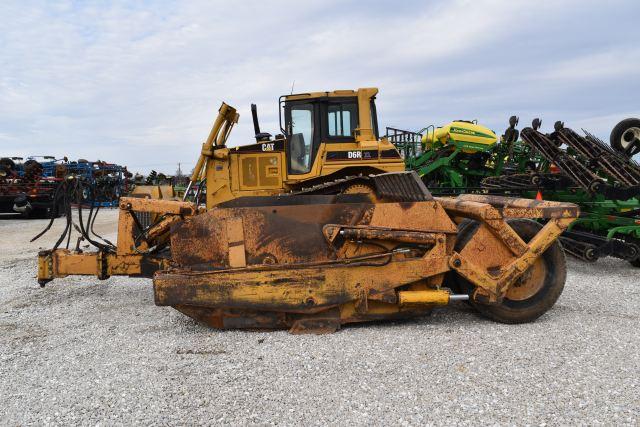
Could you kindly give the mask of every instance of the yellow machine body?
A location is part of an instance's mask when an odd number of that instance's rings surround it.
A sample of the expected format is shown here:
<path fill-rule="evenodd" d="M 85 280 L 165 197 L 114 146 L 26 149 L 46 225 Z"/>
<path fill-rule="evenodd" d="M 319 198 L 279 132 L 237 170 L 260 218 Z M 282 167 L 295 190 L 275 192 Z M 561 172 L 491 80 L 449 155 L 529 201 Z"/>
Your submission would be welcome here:
<path fill-rule="evenodd" d="M 483 151 L 497 143 L 498 139 L 497 135 L 491 130 L 486 127 L 470 121 L 453 121 L 441 127 L 435 128 L 428 128 L 422 138 L 422 142 L 426 148 L 431 148 L 435 146 L 443 146 L 451 144 L 456 144 L 460 146 L 463 152 L 472 153 L 479 151 Z"/>
<path fill-rule="evenodd" d="M 206 204 L 208 208 L 238 197 L 274 195 L 298 190 L 324 182 L 351 176 L 403 171 L 405 166 L 397 149 L 385 138 L 379 138 L 375 104 L 376 88 L 363 88 L 356 90 L 343 90 L 283 96 L 282 102 L 284 135 L 257 139 L 256 143 L 235 147 L 227 147 L 227 140 L 232 127 L 238 120 L 239 116 L 234 108 L 223 103 L 209 136 L 203 145 L 200 158 L 192 175 L 192 183 L 201 182 L 206 178 Z"/>
<path fill-rule="evenodd" d="M 78 215 L 80 236 L 96 247 L 96 251 L 74 250 L 57 248 L 71 230 L 68 226 L 54 248 L 38 254 L 38 282 L 43 286 L 53 279 L 70 275 L 94 275 L 103 280 L 115 274 L 153 278 L 155 304 L 172 307 L 214 328 L 287 329 L 295 333 L 336 331 L 342 324 L 426 314 L 434 307 L 465 297 L 486 316 L 509 323 L 530 322 L 550 309 L 564 287 L 565 260 L 557 238 L 580 214 L 574 204 L 465 194 L 456 198 L 434 198 L 415 172 L 403 172 L 404 164 L 396 149 L 385 139 L 378 136 L 374 99 L 377 89 L 361 89 L 286 96 L 283 101 L 285 136 L 273 138 L 256 131 L 256 144 L 230 148 L 225 144 L 239 114 L 224 103 L 200 154 L 191 182 L 192 199 L 181 201 L 162 199 L 162 188 L 120 199 L 117 243 L 95 240 Z M 546 218 L 544 227 L 528 218 Z M 201 204 L 204 193 L 207 207 Z"/>
<path fill-rule="evenodd" d="M 147 198 L 156 199 L 161 199 L 170 200 L 176 198 L 176 194 L 172 185 L 136 185 L 133 189 L 129 194 L 130 196 Z"/>
<path fill-rule="evenodd" d="M 38 278 L 41 284 L 66 275 L 95 275 L 103 280 L 112 275 L 153 277 L 155 301 L 159 306 L 170 306 L 214 328 L 288 329 L 295 333 L 319 333 L 336 331 L 342 324 L 427 314 L 433 307 L 448 304 L 460 289 L 452 277 L 459 277 L 469 284 L 463 295 L 492 318 L 511 323 L 534 320 L 552 306 L 564 286 L 564 256 L 555 240 L 579 214 L 576 205 L 488 196 L 460 196 L 456 199 L 431 197 L 414 173 L 407 175 L 380 175 L 383 182 L 375 187 L 417 188 L 424 193 L 410 202 L 374 201 L 362 194 L 273 196 L 238 198 L 208 210 L 198 209 L 194 203 L 136 198 L 121 198 L 117 245 L 92 252 L 57 249 L 39 253 Z M 509 221 L 541 217 L 548 218 L 544 228 L 535 223 L 535 234 L 525 235 Z M 158 218 L 141 232 L 138 223 L 143 214 Z M 465 218 L 477 225 L 473 233 L 459 231 Z M 510 308 L 513 302 L 534 302 L 523 310 Z"/>

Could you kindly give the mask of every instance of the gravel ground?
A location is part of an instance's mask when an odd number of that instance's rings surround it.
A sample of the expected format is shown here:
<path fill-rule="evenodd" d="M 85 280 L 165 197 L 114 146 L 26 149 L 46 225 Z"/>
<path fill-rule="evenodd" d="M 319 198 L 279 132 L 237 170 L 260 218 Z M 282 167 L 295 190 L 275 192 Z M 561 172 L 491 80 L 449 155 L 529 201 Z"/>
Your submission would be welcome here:
<path fill-rule="evenodd" d="M 151 281 L 116 277 L 103 282 L 90 278 L 60 278 L 41 290 L 35 281 L 37 249 L 50 246 L 59 232 L 54 232 L 32 245 L 24 242 L 43 227 L 46 221 L 6 219 L 0 221 L 0 424 L 214 424 L 555 424 L 638 424 L 640 417 L 640 349 L 638 323 L 640 316 L 640 271 L 619 260 L 607 259 L 592 265 L 570 261 L 567 286 L 556 306 L 535 323 L 524 325 L 501 325 L 479 318 L 463 303 L 435 311 L 432 316 L 410 321 L 351 326 L 329 336 L 294 336 L 284 332 L 267 333 L 211 330 L 171 309 L 153 305 Z M 96 227 L 102 232 L 115 236 L 116 211 L 102 213 Z"/>

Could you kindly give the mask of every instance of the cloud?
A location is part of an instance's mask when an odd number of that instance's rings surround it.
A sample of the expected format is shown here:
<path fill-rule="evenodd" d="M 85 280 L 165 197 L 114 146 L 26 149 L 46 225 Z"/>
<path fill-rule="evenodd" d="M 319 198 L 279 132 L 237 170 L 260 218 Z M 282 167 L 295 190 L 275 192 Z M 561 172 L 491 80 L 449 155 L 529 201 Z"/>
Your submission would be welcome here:
<path fill-rule="evenodd" d="M 635 1 L 496 2 L 488 1 L 385 2 L 328 1 L 222 2 L 59 2 L 2 2 L 0 11 L 0 155 L 52 154 L 74 158 L 98 158 L 130 165 L 135 170 L 159 169 L 172 173 L 175 163 L 193 164 L 222 100 L 239 108 L 241 120 L 230 138 L 233 146 L 251 142 L 253 133 L 248 104 L 257 102 L 263 130 L 277 133 L 277 96 L 289 92 L 295 79 L 295 92 L 378 86 L 381 90 L 378 100 L 380 123 L 412 129 L 460 118 L 475 118 L 500 131 L 510 114 L 521 114 L 521 124 L 540 114 L 547 125 L 560 118 L 569 126 L 578 123 L 605 137 L 617 120 L 640 113 L 638 78 L 640 28 L 634 24 L 640 8 Z"/>

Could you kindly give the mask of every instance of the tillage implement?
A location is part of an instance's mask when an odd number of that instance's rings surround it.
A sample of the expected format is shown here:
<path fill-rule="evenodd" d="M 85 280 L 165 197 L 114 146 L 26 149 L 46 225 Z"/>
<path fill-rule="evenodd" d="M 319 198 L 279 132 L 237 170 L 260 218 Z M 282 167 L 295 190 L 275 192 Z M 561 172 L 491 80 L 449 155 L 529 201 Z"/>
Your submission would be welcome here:
<path fill-rule="evenodd" d="M 581 215 L 561 237 L 565 251 L 585 261 L 594 261 L 603 256 L 612 256 L 629 261 L 633 266 L 640 267 L 640 166 L 621 149 L 617 149 L 613 138 L 616 130 L 612 131 L 612 146 L 608 145 L 587 131 L 582 135 L 564 126 L 563 122 L 556 122 L 552 133 L 546 134 L 539 131 L 536 126 L 522 129 L 521 136 L 523 143 L 532 148 L 539 158 L 535 162 L 536 167 L 525 173 L 503 175 L 485 178 L 482 182 L 483 187 L 493 192 L 497 191 L 523 194 L 532 197 L 536 193 L 549 200 L 577 203 L 581 208 Z M 635 147 L 631 143 L 627 148 Z"/>
<path fill-rule="evenodd" d="M 500 139 L 492 131 L 474 121 L 457 120 L 437 129 L 430 126 L 416 133 L 387 127 L 387 134 L 402 154 L 408 169 L 416 171 L 435 195 L 453 195 L 463 193 L 491 194 L 506 196 L 519 196 L 579 204 L 581 211 L 580 219 L 574 222 L 561 238 L 565 251 L 585 261 L 594 261 L 601 257 L 612 256 L 628 261 L 635 266 L 640 266 L 640 167 L 631 157 L 640 150 L 640 119 L 628 119 L 621 121 L 611 132 L 611 147 L 587 131 L 582 136 L 557 121 L 551 134 L 540 132 L 541 120 L 534 119 L 531 127 L 518 131 L 518 117 L 511 116 L 508 127 Z"/>

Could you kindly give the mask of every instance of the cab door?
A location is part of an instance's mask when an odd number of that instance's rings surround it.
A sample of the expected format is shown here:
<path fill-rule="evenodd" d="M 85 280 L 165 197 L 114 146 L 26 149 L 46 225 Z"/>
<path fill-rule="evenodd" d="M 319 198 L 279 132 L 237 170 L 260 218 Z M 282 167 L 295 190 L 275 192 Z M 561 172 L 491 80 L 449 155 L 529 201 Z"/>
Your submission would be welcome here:
<path fill-rule="evenodd" d="M 289 104 L 285 108 L 285 121 L 287 132 L 287 169 L 288 175 L 304 175 L 310 173 L 317 155 L 320 139 L 320 134 L 317 117 L 318 113 L 317 103 L 308 102 L 294 102 Z"/>

